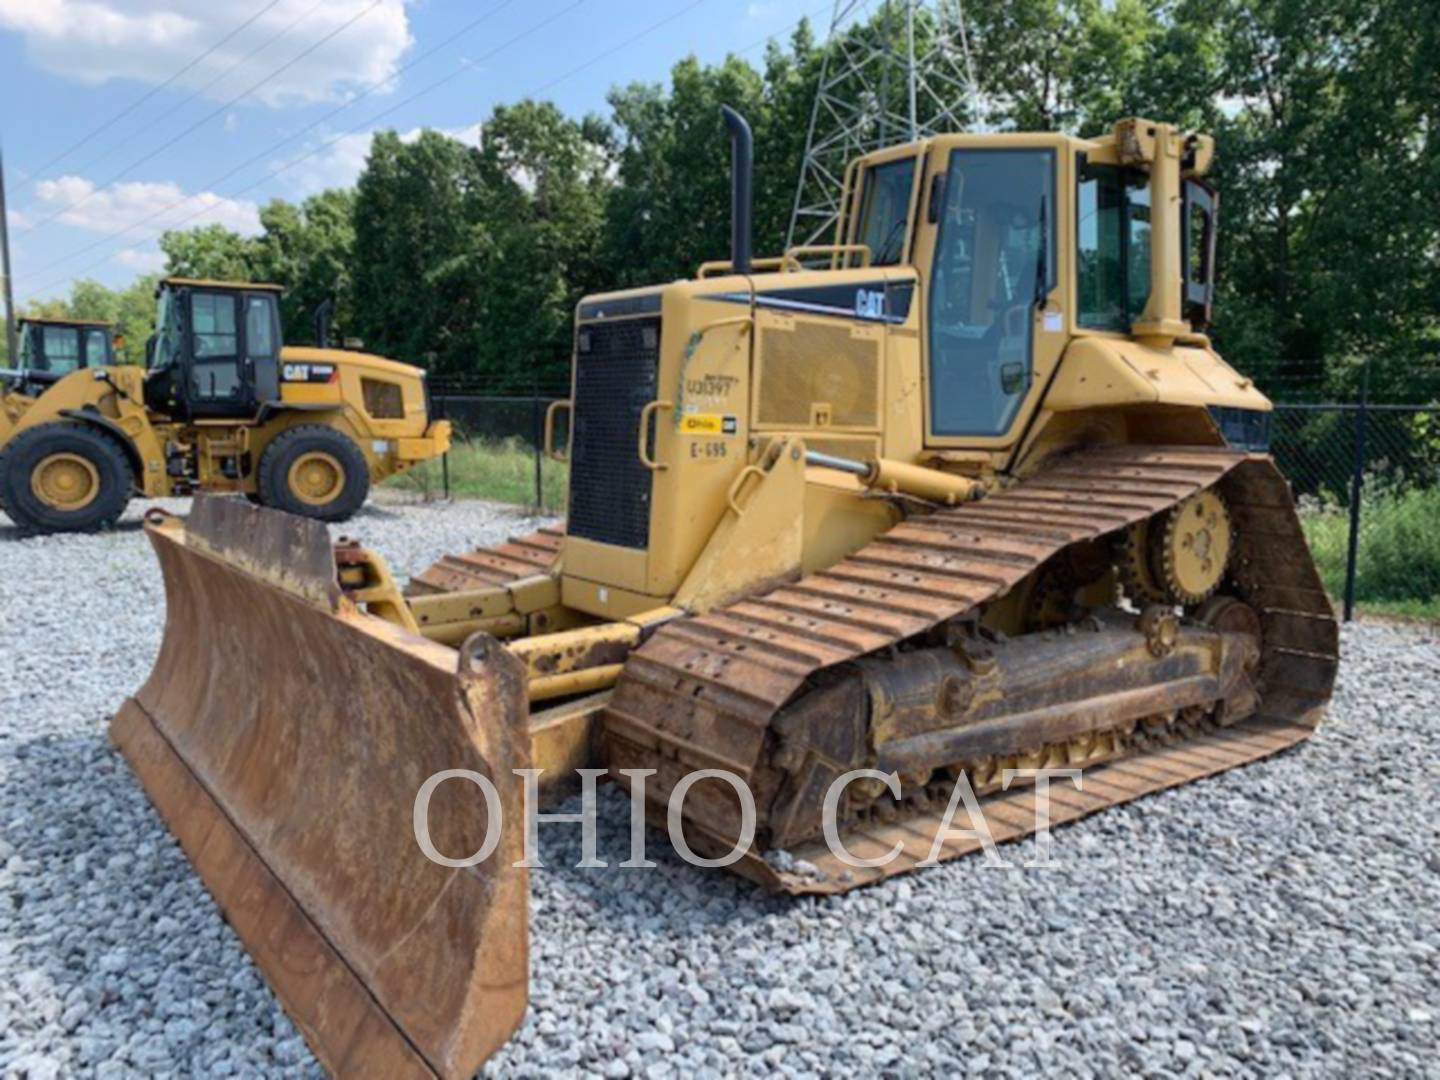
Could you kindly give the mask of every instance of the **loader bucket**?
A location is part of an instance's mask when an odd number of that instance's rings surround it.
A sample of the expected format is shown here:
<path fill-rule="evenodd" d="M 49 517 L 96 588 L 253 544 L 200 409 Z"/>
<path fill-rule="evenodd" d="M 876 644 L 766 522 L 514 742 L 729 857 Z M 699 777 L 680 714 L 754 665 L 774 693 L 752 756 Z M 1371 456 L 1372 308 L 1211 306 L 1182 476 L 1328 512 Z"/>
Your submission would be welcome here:
<path fill-rule="evenodd" d="M 527 1000 L 527 877 L 518 867 L 522 830 L 520 777 L 529 757 L 523 670 L 493 639 L 478 635 L 457 653 L 357 611 L 337 587 L 330 541 L 324 526 L 234 500 L 197 498 L 189 523 L 153 514 L 146 527 L 163 569 L 167 603 L 166 631 L 154 672 L 111 722 L 110 733 L 215 899 L 324 1066 L 334 1074 L 468 1076 L 509 1037 L 523 1017 Z M 499 844 L 488 860 L 455 869 L 429 860 L 416 842 L 416 792 L 433 772 L 465 768 L 490 779 L 499 795 Z M 462 860 L 482 849 L 490 819 L 480 786 L 452 779 L 436 788 L 428 818 L 432 843 L 445 856 Z"/>

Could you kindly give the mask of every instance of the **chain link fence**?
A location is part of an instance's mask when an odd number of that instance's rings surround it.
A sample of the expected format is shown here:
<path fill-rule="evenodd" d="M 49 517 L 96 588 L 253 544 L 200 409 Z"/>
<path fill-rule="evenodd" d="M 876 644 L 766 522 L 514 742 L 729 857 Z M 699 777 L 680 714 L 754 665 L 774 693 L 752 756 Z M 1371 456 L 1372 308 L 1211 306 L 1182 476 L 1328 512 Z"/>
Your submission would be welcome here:
<path fill-rule="evenodd" d="M 1328 590 L 1349 619 L 1355 612 L 1440 620 L 1440 370 L 1425 364 L 1394 365 L 1376 362 L 1318 376 L 1319 364 L 1262 375 L 1261 385 L 1277 404 L 1270 420 L 1271 450 L 1294 490 L 1307 536 Z M 419 468 L 403 480 L 424 493 L 489 498 L 559 514 L 566 508 L 566 467 L 543 455 L 545 414 L 550 403 L 568 395 L 564 385 L 538 387 L 528 395 L 485 395 L 458 384 L 437 383 L 431 390 L 436 414 L 450 419 L 456 430 L 455 449 L 440 462 Z M 554 444 L 566 444 L 568 412 L 558 410 Z"/>
<path fill-rule="evenodd" d="M 461 385 L 436 382 L 431 388 L 432 415 L 449 420 L 454 430 L 452 449 L 437 462 L 427 462 L 397 479 L 396 484 L 428 497 L 450 496 L 481 498 L 521 505 L 541 513 L 559 514 L 565 512 L 567 475 L 565 466 L 543 454 L 545 416 L 551 402 L 568 397 L 568 388 L 549 387 L 528 395 L 478 394 Z M 553 440 L 556 446 L 564 447 L 568 439 L 568 412 L 559 410 Z"/>
<path fill-rule="evenodd" d="M 1302 521 L 1324 582 L 1349 619 L 1357 612 L 1440 620 L 1440 405 L 1371 401 L 1362 382 L 1358 401 L 1278 402 L 1272 420 L 1272 453 L 1295 491 Z"/>

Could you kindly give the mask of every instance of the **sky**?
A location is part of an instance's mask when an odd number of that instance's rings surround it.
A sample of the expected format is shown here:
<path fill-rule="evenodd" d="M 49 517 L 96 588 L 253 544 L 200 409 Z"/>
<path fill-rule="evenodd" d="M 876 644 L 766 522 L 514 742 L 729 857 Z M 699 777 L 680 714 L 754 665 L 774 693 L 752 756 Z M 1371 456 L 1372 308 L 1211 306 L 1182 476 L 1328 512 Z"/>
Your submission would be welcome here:
<path fill-rule="evenodd" d="M 324 188 L 352 184 L 363 165 L 373 130 L 436 128 L 473 142 L 492 106 L 530 96 L 553 100 L 567 113 L 608 112 L 604 96 L 617 83 L 665 80 L 671 66 L 690 53 L 709 63 L 735 52 L 758 64 L 770 36 L 785 40 L 803 14 L 824 34 L 833 4 L 823 0 L 120 0 L 0 0 L 0 146 L 3 150 L 16 303 L 68 294 L 72 280 L 89 277 L 116 287 L 163 266 L 156 240 L 162 230 L 218 223 L 245 234 L 259 233 L 258 208 L 274 197 L 297 200 Z"/>

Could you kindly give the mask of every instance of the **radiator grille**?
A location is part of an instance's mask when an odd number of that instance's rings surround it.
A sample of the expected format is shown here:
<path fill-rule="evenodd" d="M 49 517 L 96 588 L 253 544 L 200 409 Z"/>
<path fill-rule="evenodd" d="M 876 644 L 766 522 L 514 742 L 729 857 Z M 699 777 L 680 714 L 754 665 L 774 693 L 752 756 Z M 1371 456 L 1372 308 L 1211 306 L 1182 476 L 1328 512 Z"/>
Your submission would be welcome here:
<path fill-rule="evenodd" d="M 657 396 L 659 319 L 629 319 L 621 321 L 586 324 L 581 328 L 576 364 L 570 493 L 567 529 L 571 536 L 642 550 L 648 547 L 652 482 L 650 471 L 641 464 L 637 451 L 638 426 L 643 407 Z"/>
<path fill-rule="evenodd" d="M 766 327 L 760 335 L 759 423 L 808 428 L 812 422 L 812 405 L 823 404 L 831 406 L 830 425 L 842 427 L 878 427 L 879 342 L 874 338 L 853 335 L 848 325 L 798 321 L 793 329 Z"/>

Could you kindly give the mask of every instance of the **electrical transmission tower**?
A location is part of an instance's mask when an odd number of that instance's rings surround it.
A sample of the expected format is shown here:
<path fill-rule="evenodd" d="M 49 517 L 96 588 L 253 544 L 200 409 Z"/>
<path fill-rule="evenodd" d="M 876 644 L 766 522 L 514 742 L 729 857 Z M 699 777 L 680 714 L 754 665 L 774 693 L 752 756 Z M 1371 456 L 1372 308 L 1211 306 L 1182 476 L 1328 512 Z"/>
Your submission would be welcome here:
<path fill-rule="evenodd" d="M 983 119 L 965 25 L 962 0 L 882 0 L 877 9 L 873 0 L 836 0 L 825 50 L 786 246 L 828 242 L 837 217 L 845 165 L 855 157 L 892 144 L 980 126 Z"/>

